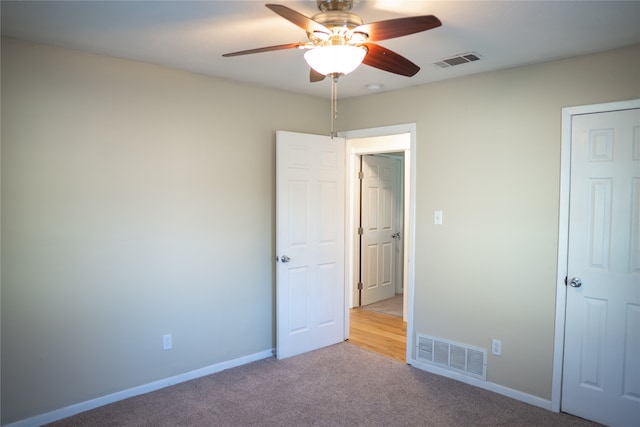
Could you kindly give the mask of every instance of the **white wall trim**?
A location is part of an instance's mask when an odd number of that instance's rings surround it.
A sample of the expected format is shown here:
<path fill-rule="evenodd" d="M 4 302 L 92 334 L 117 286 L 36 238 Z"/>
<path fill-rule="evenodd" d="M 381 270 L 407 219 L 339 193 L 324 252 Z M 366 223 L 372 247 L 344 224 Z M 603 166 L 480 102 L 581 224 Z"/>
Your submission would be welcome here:
<path fill-rule="evenodd" d="M 558 250 L 556 291 L 556 307 L 552 379 L 551 410 L 559 413 L 561 405 L 562 373 L 564 346 L 564 337 L 566 306 L 566 291 L 565 278 L 570 273 L 567 271 L 568 257 L 570 176 L 571 140 L 572 117 L 576 115 L 640 108 L 640 99 L 632 100 L 562 108 L 561 164 L 560 180 Z"/>
<path fill-rule="evenodd" d="M 415 267 L 414 263 L 415 255 L 416 189 L 416 123 L 410 123 L 389 126 L 340 132 L 339 136 L 346 139 L 346 154 L 345 158 L 347 175 L 352 172 L 354 155 L 377 152 L 375 153 L 404 151 L 405 171 L 404 182 L 405 204 L 404 211 L 406 232 L 405 230 L 404 267 L 406 288 L 405 289 L 405 304 L 407 327 L 407 351 L 406 360 L 409 361 L 412 356 L 413 344 L 413 318 Z M 391 146 L 387 143 L 377 147 L 369 141 L 365 147 L 353 140 L 398 135 L 409 134 L 409 144 L 408 148 L 402 141 L 396 146 Z M 352 236 L 348 236 L 345 254 L 348 254 L 351 261 L 353 252 L 353 242 Z M 353 219 L 351 209 L 348 203 L 346 223 L 351 231 L 353 225 Z M 353 267 L 350 260 L 346 271 L 349 281 L 353 276 Z M 345 322 L 345 337 L 348 336 L 349 322 Z M 352 194 L 354 188 L 347 188 L 347 197 Z M 348 292 L 352 295 L 351 286 L 347 285 Z M 351 182 L 348 176 L 346 182 Z"/>
<path fill-rule="evenodd" d="M 122 400 L 155 391 L 174 385 L 243 365 L 274 356 L 274 348 L 231 360 L 219 363 L 139 386 L 93 399 L 19 421 L 7 425 L 4 427 L 32 427 L 39 426 L 60 420 L 83 412 L 103 406 Z"/>
<path fill-rule="evenodd" d="M 499 394 L 535 406 L 548 410 L 550 410 L 551 405 L 550 401 L 497 384 L 490 382 L 478 379 L 437 367 L 414 359 L 411 361 L 411 365 L 417 368 L 434 374 L 439 375 Z"/>

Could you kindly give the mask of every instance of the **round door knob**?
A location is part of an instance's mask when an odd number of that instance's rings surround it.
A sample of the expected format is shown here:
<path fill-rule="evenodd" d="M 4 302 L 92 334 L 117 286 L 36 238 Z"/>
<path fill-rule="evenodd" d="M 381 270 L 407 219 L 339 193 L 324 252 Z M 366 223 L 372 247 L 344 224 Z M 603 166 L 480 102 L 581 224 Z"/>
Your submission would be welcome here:
<path fill-rule="evenodd" d="M 578 277 L 574 277 L 570 280 L 569 284 L 571 287 L 578 288 L 582 286 L 582 282 L 580 278 Z"/>
<path fill-rule="evenodd" d="M 291 258 L 285 255 L 282 255 L 281 260 L 282 263 L 286 263 L 290 262 Z"/>

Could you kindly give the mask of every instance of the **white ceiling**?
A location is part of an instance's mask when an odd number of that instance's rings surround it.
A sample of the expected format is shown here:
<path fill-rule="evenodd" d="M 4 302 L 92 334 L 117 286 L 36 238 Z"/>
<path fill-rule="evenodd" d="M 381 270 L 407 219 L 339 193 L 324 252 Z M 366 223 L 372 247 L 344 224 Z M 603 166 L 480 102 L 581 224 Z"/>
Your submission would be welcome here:
<path fill-rule="evenodd" d="M 1 5 L 2 35 L 89 52 L 152 63 L 243 82 L 323 97 L 329 97 L 329 82 L 309 83 L 309 70 L 299 49 L 292 49 L 228 58 L 221 57 L 223 53 L 266 46 L 307 41 L 305 31 L 266 8 L 265 3 L 283 4 L 309 17 L 319 12 L 315 1 L 247 0 L 225 1 L 3 1 Z M 640 1 L 451 1 L 355 0 L 352 12 L 361 16 L 366 23 L 401 17 L 433 14 L 442 21 L 443 26 L 432 30 L 377 43 L 406 57 L 421 67 L 420 72 L 411 78 L 396 75 L 363 65 L 354 72 L 340 79 L 339 98 L 368 95 L 367 84 L 378 83 L 387 91 L 478 73 L 598 52 L 640 43 Z M 433 63 L 454 55 L 472 51 L 480 53 L 482 60 L 446 69 L 437 68 Z"/>

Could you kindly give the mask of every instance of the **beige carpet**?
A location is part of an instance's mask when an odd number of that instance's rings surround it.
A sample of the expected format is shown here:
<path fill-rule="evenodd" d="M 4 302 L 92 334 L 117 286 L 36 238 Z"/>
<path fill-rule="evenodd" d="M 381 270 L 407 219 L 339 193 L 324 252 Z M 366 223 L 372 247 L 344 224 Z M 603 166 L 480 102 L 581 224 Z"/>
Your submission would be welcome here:
<path fill-rule="evenodd" d="M 266 359 L 101 407 L 52 424 L 58 426 L 322 426 L 432 426 L 437 427 L 470 426 L 541 426 L 584 427 L 597 425 L 566 414 L 558 414 L 453 380 L 422 371 L 400 362 L 369 352 L 346 342 L 280 361 L 273 358 Z"/>
<path fill-rule="evenodd" d="M 377 312 L 387 314 L 398 317 L 403 317 L 403 294 L 398 294 L 392 298 L 381 301 L 361 307 L 362 308 L 368 310 Z"/>

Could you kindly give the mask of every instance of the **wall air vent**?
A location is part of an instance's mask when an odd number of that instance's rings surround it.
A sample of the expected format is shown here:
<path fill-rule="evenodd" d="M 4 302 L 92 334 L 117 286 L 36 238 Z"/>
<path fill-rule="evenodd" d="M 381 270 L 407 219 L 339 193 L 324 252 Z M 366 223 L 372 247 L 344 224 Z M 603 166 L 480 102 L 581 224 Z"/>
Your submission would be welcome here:
<path fill-rule="evenodd" d="M 417 360 L 431 364 L 435 366 L 464 374 L 479 379 L 486 380 L 487 350 L 480 348 L 425 335 L 421 334 L 417 334 L 417 341 L 416 356 Z"/>
<path fill-rule="evenodd" d="M 448 68 L 454 66 L 476 61 L 480 60 L 481 56 L 475 52 L 468 52 L 470 53 L 461 54 L 448 58 L 442 60 L 434 63 L 437 67 L 442 68 Z"/>

